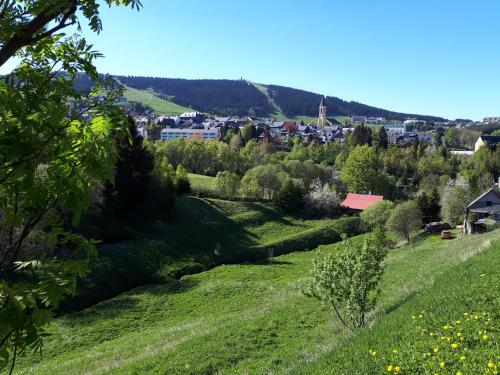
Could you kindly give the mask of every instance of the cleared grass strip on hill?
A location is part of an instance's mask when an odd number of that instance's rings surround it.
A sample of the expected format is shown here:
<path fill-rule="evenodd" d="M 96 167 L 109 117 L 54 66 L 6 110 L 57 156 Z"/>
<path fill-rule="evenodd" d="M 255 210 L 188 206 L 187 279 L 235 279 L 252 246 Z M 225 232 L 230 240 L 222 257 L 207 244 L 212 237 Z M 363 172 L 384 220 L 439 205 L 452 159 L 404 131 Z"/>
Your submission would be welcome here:
<path fill-rule="evenodd" d="M 266 262 L 242 265 L 221 266 L 207 272 L 185 277 L 176 283 L 139 288 L 79 313 L 59 318 L 51 328 L 42 359 L 31 358 L 22 360 L 19 373 L 54 374 L 108 373 L 115 374 L 203 374 L 207 373 L 236 374 L 286 373 L 303 365 L 305 373 L 323 373 L 307 370 L 311 364 L 340 344 L 345 346 L 350 339 L 329 313 L 314 301 L 303 296 L 300 291 L 308 277 L 311 261 L 318 252 L 338 251 L 339 244 L 320 247 L 318 251 L 293 253 L 275 258 L 275 265 L 269 266 Z M 484 235 L 445 241 L 436 236 L 429 237 L 417 244 L 414 249 L 406 247 L 391 251 L 387 261 L 387 268 L 382 283 L 383 291 L 376 316 L 377 322 L 410 301 L 413 295 L 425 289 L 444 273 L 487 248 L 489 241 L 496 247 L 500 241 L 500 230 Z M 350 357 L 351 361 L 366 360 L 362 352 L 360 357 Z M 361 235 L 355 241 L 363 240 Z"/>

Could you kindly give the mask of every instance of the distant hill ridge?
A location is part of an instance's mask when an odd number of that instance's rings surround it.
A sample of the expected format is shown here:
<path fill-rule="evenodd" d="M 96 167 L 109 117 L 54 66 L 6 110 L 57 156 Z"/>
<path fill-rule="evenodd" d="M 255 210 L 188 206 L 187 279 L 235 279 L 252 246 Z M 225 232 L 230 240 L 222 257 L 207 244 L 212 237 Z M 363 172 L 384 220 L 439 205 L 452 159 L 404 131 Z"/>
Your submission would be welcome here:
<path fill-rule="evenodd" d="M 301 116 L 315 117 L 318 113 L 318 108 L 322 95 L 315 93 L 283 86 L 275 85 L 256 84 L 243 80 L 211 79 L 187 79 L 132 76 L 115 76 L 121 83 L 135 89 L 142 90 L 151 89 L 161 97 L 181 106 L 192 108 L 203 112 L 221 115 L 272 117 L 276 114 L 276 105 L 287 118 L 295 118 Z M 410 118 L 429 121 L 445 121 L 444 118 L 433 116 L 401 113 L 378 108 L 353 101 L 346 101 L 336 97 L 326 96 L 325 101 L 329 116 L 354 116 L 383 117 L 389 120 L 404 120 Z M 267 95 L 263 90 L 267 90 Z"/>

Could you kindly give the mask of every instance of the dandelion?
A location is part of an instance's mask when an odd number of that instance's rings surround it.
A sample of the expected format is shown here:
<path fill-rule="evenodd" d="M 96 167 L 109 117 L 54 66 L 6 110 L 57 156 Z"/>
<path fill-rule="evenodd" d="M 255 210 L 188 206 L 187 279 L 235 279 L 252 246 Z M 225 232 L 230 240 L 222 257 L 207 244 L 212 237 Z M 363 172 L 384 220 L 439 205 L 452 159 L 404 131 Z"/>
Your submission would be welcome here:
<path fill-rule="evenodd" d="M 439 365 L 440 365 L 441 368 L 444 368 L 445 366 L 445 362 L 441 361 Z"/>
<path fill-rule="evenodd" d="M 457 337 L 461 337 L 462 335 L 462 333 L 458 332 L 456 335 Z"/>
<path fill-rule="evenodd" d="M 416 318 L 415 314 L 414 316 L 413 314 L 412 319 L 415 320 Z"/>
<path fill-rule="evenodd" d="M 434 334 L 435 333 L 431 332 L 430 331 L 429 336 L 434 336 Z"/>
<path fill-rule="evenodd" d="M 493 368 L 494 366 L 495 365 L 491 362 L 488 362 L 487 366 L 489 367 L 487 368 Z"/>
<path fill-rule="evenodd" d="M 434 353 L 437 353 L 439 349 L 438 348 L 434 348 L 433 352 L 434 350 Z"/>
<path fill-rule="evenodd" d="M 401 368 L 398 366 L 395 367 L 395 372 L 398 373 L 401 371 Z"/>
<path fill-rule="evenodd" d="M 483 335 L 482 338 L 484 341 L 487 341 L 489 337 L 487 336 L 489 335 Z"/>
<path fill-rule="evenodd" d="M 457 320 L 456 323 L 459 324 L 461 323 L 461 320 Z"/>
<path fill-rule="evenodd" d="M 468 312 L 464 312 L 464 316 L 468 316 L 470 314 Z"/>
<path fill-rule="evenodd" d="M 464 356 L 462 356 L 458 359 L 460 359 L 460 361 L 464 361 L 466 357 Z"/>
<path fill-rule="evenodd" d="M 421 314 L 420 313 L 419 318 L 423 318 L 423 315 Z"/>
<path fill-rule="evenodd" d="M 459 371 L 455 374 L 458 375 L 462 375 L 462 373 L 463 372 Z"/>
<path fill-rule="evenodd" d="M 393 368 L 393 365 L 392 364 L 388 366 L 387 369 L 388 372 L 392 372 Z"/>
<path fill-rule="evenodd" d="M 447 330 L 451 328 L 451 327 L 447 325 L 446 325 L 442 327 L 444 328 L 442 329 Z"/>
<path fill-rule="evenodd" d="M 459 344 L 458 343 L 454 343 L 451 345 L 453 349 L 454 349 L 458 348 Z"/>
<path fill-rule="evenodd" d="M 474 315 L 474 319 L 477 320 L 479 319 L 479 316 L 478 315 Z"/>

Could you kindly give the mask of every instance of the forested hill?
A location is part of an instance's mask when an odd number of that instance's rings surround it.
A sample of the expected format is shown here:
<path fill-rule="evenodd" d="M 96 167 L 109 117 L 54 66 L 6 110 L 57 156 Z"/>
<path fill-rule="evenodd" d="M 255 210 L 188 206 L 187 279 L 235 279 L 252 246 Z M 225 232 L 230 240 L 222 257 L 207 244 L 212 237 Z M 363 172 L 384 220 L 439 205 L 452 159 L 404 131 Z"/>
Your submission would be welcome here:
<path fill-rule="evenodd" d="M 318 112 L 318 105 L 322 95 L 306 91 L 292 88 L 275 85 L 267 85 L 269 94 L 285 115 L 292 118 L 300 115 L 307 116 L 317 116 Z M 339 98 L 327 96 L 325 102 L 329 116 L 355 116 L 382 117 L 393 120 L 405 120 L 409 118 L 414 118 L 427 121 L 444 121 L 445 119 L 439 117 L 423 115 L 399 113 L 370 106 L 354 101 L 345 101 Z"/>
<path fill-rule="evenodd" d="M 203 79 L 197 80 L 128 76 L 117 76 L 116 78 L 123 84 L 136 89 L 142 90 L 151 89 L 166 99 L 184 107 L 190 107 L 199 111 L 222 115 L 245 115 L 267 117 L 276 115 L 276 105 L 286 117 L 293 118 L 300 116 L 317 116 L 321 95 L 302 90 L 275 85 L 259 85 L 267 90 L 267 94 L 248 81 L 242 80 L 213 80 Z M 382 117 L 393 120 L 404 120 L 408 118 L 415 118 L 430 121 L 443 121 L 443 118 L 431 116 L 399 113 L 386 110 L 351 101 L 345 101 L 336 97 L 326 97 L 326 103 L 329 116 L 359 116 Z"/>

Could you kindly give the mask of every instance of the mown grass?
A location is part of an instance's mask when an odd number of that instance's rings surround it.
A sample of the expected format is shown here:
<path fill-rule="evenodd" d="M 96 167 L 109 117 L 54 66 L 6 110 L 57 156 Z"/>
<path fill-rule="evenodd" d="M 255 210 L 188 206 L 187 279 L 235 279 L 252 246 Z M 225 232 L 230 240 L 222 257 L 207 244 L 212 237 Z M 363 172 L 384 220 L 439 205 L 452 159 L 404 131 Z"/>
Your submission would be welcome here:
<path fill-rule="evenodd" d="M 214 192 L 216 189 L 215 181 L 215 177 L 196 174 L 189 173 L 188 176 L 191 183 L 191 187 L 193 191 L 207 191 Z"/>
<path fill-rule="evenodd" d="M 34 357 L 22 359 L 19 365 L 19 373 L 53 374 L 215 374 L 275 374 L 295 372 L 313 374 L 367 374 L 388 372 L 379 365 L 372 365 L 368 350 L 374 347 L 391 349 L 404 335 L 405 322 L 415 311 L 436 309 L 448 318 L 467 309 L 485 308 L 476 304 L 474 289 L 479 286 L 478 281 L 490 283 L 498 277 L 498 253 L 500 241 L 500 230 L 486 235 L 441 241 L 435 236 L 428 237 L 412 247 L 402 247 L 389 253 L 382 285 L 383 290 L 375 317 L 375 324 L 353 336 L 348 336 L 337 321 L 314 300 L 304 297 L 301 291 L 308 278 L 311 261 L 319 252 L 338 252 L 340 244 L 322 246 L 314 252 L 299 252 L 277 257 L 272 267 L 265 262 L 221 266 L 199 274 L 183 277 L 180 281 L 135 289 L 84 311 L 59 318 L 51 327 L 42 358 Z M 478 271 L 485 272 L 489 277 L 479 279 Z M 244 213 L 233 206 L 235 215 Z M 493 284 L 487 284 L 479 290 L 487 290 Z M 486 255 L 475 256 L 486 250 Z M 362 235 L 353 241 L 362 241 Z M 400 345 L 411 345 L 403 341 Z"/>
<path fill-rule="evenodd" d="M 125 86 L 125 90 L 124 95 L 128 101 L 136 101 L 153 108 L 157 114 L 170 115 L 170 116 L 179 115 L 185 112 L 190 112 L 194 111 L 193 109 L 181 106 L 169 101 L 160 98 L 153 92 L 149 90 L 140 90 Z"/>

